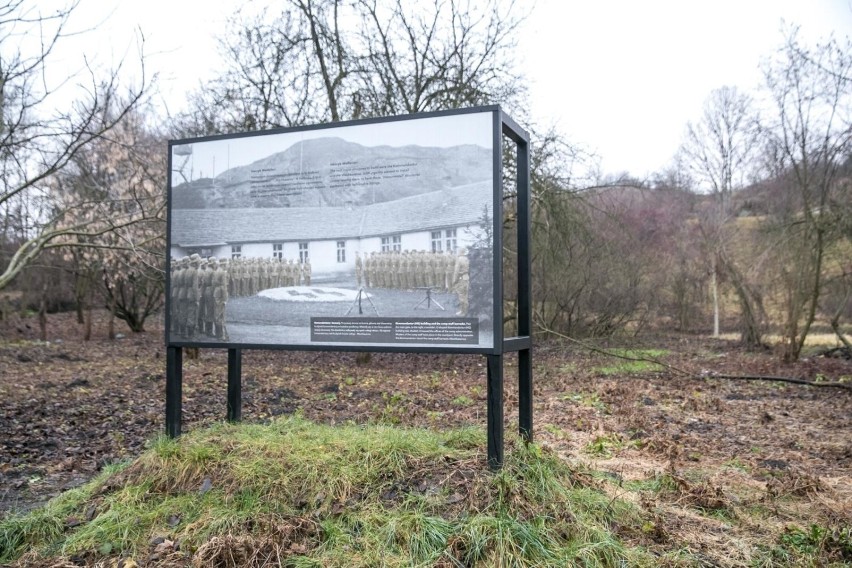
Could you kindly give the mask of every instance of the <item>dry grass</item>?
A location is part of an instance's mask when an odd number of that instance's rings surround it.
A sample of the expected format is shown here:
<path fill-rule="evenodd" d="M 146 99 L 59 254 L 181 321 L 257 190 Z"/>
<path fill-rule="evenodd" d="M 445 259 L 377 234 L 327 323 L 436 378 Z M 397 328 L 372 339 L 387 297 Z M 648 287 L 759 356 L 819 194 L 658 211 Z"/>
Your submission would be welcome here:
<path fill-rule="evenodd" d="M 805 346 L 810 347 L 819 347 L 826 348 L 841 347 L 842 344 L 834 333 L 811 333 L 806 337 Z M 766 344 L 771 346 L 780 345 L 783 340 L 782 336 L 777 334 L 766 334 L 762 337 Z M 728 332 L 730 333 L 721 333 L 719 339 L 726 341 L 730 341 L 734 342 L 738 341 L 740 337 L 738 333 Z"/>

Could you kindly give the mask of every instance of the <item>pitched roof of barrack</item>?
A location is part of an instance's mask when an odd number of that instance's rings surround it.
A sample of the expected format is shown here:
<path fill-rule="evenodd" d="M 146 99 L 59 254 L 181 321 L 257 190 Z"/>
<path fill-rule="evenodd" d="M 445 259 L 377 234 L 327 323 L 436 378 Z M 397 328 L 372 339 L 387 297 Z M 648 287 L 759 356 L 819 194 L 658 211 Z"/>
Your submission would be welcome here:
<path fill-rule="evenodd" d="M 467 185 L 369 205 L 349 207 L 317 207 L 226 209 L 172 209 L 171 214 L 171 241 L 173 245 L 185 247 L 241 243 L 258 243 L 291 241 L 340 240 L 421 231 L 481 223 L 485 214 L 492 216 L 492 182 L 481 182 Z"/>

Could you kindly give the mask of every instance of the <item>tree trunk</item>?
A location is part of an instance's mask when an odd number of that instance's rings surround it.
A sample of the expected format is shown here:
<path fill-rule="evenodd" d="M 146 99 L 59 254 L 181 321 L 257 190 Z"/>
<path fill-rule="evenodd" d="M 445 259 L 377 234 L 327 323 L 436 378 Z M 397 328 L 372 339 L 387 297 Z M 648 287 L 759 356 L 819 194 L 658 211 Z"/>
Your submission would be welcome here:
<path fill-rule="evenodd" d="M 83 273 L 78 270 L 74 272 L 74 299 L 76 303 L 77 319 L 77 323 L 85 323 L 86 319 L 85 315 L 86 311 L 86 298 L 90 296 L 91 284 L 91 275 L 87 273 Z"/>
<path fill-rule="evenodd" d="M 740 321 L 740 340 L 748 348 L 763 347 L 762 336 L 763 331 L 761 323 L 763 310 L 761 296 L 746 282 L 745 278 L 732 263 L 723 256 L 719 259 L 724 270 L 728 274 L 738 298 L 741 310 Z"/>
<path fill-rule="evenodd" d="M 717 276 L 717 269 L 715 259 L 712 266 L 711 285 L 711 291 L 713 303 L 713 338 L 719 338 L 720 334 L 720 313 L 718 289 Z"/>
<path fill-rule="evenodd" d="M 43 341 L 47 341 L 47 328 L 46 330 L 47 322 L 46 312 L 47 306 L 47 299 L 48 285 L 46 281 L 43 286 L 40 300 L 38 317 L 40 332 L 40 339 Z"/>
<path fill-rule="evenodd" d="M 144 321 L 137 318 L 129 318 L 125 320 L 129 327 L 132 332 L 136 333 L 145 332 L 144 325 Z"/>
<path fill-rule="evenodd" d="M 786 292 L 786 315 L 783 327 L 782 346 L 782 360 L 787 363 L 794 362 L 798 359 L 798 344 L 799 302 L 798 295 L 800 291 L 794 282 L 793 284 L 788 284 L 789 288 Z M 793 276 L 787 277 L 793 279 Z"/>
<path fill-rule="evenodd" d="M 88 299 L 86 303 L 85 310 L 84 341 L 90 341 L 92 333 L 92 324 L 93 314 L 92 303 L 93 305 L 92 296 L 92 287 L 90 287 L 88 291 Z"/>
<path fill-rule="evenodd" d="M 108 337 L 111 341 L 115 339 L 115 301 L 111 293 L 110 295 L 109 306 L 108 333 Z"/>
<path fill-rule="evenodd" d="M 77 324 L 85 324 L 85 310 L 83 304 L 78 299 L 75 308 L 77 319 Z"/>
<path fill-rule="evenodd" d="M 92 333 L 92 309 L 90 304 L 86 309 L 85 315 L 84 336 L 84 341 L 90 341 Z"/>
<path fill-rule="evenodd" d="M 784 325 L 785 331 L 783 361 L 789 363 L 798 361 L 811 327 L 815 319 L 822 288 L 822 269 L 825 246 L 824 230 L 820 228 L 821 220 L 805 216 L 814 226 L 815 235 L 809 252 L 814 255 L 812 259 L 807 256 L 797 259 L 797 274 L 791 275 L 787 293 L 787 320 Z"/>
<path fill-rule="evenodd" d="M 740 301 L 741 311 L 741 330 L 740 328 L 741 342 L 750 349 L 763 346 L 762 337 L 762 331 L 756 306 L 757 302 L 753 297 L 753 295 L 746 285 L 741 283 L 737 288 L 737 293 Z"/>
<path fill-rule="evenodd" d="M 844 346 L 850 355 L 852 355 L 852 345 L 848 339 L 845 336 L 840 327 L 840 320 L 850 296 L 850 289 L 846 287 L 843 301 L 840 303 L 833 316 L 830 323 L 832 329 L 839 340 Z"/>

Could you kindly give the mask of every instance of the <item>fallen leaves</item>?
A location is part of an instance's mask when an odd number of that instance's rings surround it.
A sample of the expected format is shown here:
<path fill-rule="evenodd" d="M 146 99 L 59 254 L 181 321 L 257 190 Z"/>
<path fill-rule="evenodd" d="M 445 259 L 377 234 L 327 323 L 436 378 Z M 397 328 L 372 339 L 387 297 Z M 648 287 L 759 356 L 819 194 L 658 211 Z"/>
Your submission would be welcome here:
<path fill-rule="evenodd" d="M 818 389 L 774 384 L 680 379 L 654 373 L 644 376 L 595 378 L 592 370 L 606 363 L 605 357 L 552 343 L 540 343 L 534 354 L 536 439 L 557 448 L 562 454 L 583 456 L 583 447 L 597 435 L 616 435 L 626 443 L 614 452 L 624 461 L 630 452 L 691 462 L 696 467 L 737 457 L 760 473 L 779 463 L 810 476 L 849 474 L 852 461 L 848 449 L 852 444 L 852 396 Z M 165 372 L 162 338 L 157 332 L 130 335 L 120 341 L 107 340 L 103 329 L 95 327 L 95 339 L 85 343 L 71 313 L 50 316 L 51 337 L 63 342 L 20 341 L 15 327 L 10 328 L 15 340 L 0 341 L 0 367 L 7 371 L 0 389 L 0 510 L 26 509 L 91 478 L 106 464 L 136 456 L 164 426 Z M 374 422 L 441 428 L 468 425 L 484 427 L 486 404 L 484 400 L 485 373 L 482 356 L 374 353 L 368 362 L 356 364 L 357 353 L 254 351 L 243 352 L 243 418 L 252 422 L 299 411 L 312 420 L 329 423 Z M 750 354 L 725 343 L 692 338 L 660 338 L 655 346 L 668 348 L 672 364 L 707 368 L 709 372 L 839 376 L 852 374 L 852 361 L 814 358 L 798 367 L 781 367 L 773 353 Z M 225 418 L 227 357 L 225 350 L 202 349 L 199 360 L 184 359 L 183 410 L 184 431 Z M 425 474 L 410 486 L 387 488 L 388 499 L 397 499 L 411 491 L 447 499 L 449 506 L 464 496 Z M 517 410 L 516 359 L 508 354 L 505 367 L 506 431 L 514 430 Z M 803 476 L 777 492 L 811 493 L 819 487 Z M 201 496 L 216 486 L 212 476 L 195 488 Z M 451 402 L 462 397 L 473 402 L 462 406 Z M 345 510 L 345 504 L 329 503 L 330 507 Z M 713 502 L 712 492 L 699 496 Z"/>

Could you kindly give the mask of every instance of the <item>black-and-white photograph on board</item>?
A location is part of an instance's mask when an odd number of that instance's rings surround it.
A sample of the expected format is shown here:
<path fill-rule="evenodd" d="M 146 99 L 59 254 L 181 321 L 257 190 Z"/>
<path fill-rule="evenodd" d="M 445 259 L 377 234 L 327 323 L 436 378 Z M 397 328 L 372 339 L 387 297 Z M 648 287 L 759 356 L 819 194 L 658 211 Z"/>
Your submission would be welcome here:
<path fill-rule="evenodd" d="M 486 349 L 493 347 L 495 158 L 495 121 L 492 109 L 472 109 L 466 112 L 291 130 L 170 142 L 169 224 L 168 341 L 172 344 L 216 344 L 270 346 L 391 346 Z"/>

